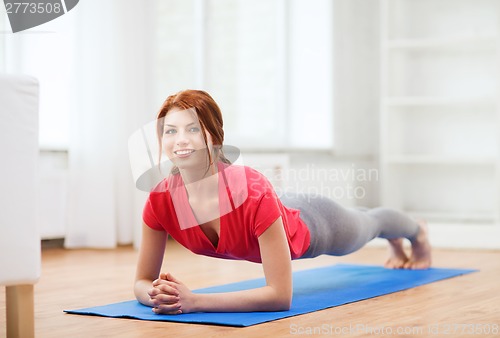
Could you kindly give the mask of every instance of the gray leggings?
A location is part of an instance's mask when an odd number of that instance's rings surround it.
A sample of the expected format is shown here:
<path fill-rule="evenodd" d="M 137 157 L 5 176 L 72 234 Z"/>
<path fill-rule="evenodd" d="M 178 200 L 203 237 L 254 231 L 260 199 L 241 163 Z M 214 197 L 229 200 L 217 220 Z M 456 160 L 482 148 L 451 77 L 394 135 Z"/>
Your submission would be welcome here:
<path fill-rule="evenodd" d="M 301 258 L 311 258 L 323 254 L 340 256 L 353 252 L 361 248 L 368 242 L 376 237 L 388 239 L 397 238 L 413 238 L 419 233 L 419 226 L 415 221 L 399 211 L 387 208 L 361 209 L 363 208 L 350 209 L 342 206 L 330 199 L 325 197 L 286 193 L 279 198 L 285 206 L 300 210 L 300 217 L 308 226 L 311 236 L 311 243 L 309 248 Z"/>

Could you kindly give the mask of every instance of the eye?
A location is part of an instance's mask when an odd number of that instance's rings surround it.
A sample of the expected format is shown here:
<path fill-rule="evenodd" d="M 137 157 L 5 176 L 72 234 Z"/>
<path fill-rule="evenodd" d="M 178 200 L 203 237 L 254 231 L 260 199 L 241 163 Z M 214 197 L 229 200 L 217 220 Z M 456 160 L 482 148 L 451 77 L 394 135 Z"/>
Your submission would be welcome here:
<path fill-rule="evenodd" d="M 195 133 L 200 131 L 200 128 L 196 127 L 193 127 L 189 129 L 189 132 Z"/>
<path fill-rule="evenodd" d="M 172 134 L 176 133 L 176 130 L 174 129 L 166 129 L 164 133 L 165 134 Z"/>

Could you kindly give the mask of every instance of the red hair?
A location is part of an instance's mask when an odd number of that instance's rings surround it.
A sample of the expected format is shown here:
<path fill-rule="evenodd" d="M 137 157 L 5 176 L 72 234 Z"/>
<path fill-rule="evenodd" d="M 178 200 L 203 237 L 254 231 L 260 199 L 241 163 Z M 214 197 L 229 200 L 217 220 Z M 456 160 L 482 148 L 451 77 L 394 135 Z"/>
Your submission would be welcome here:
<path fill-rule="evenodd" d="M 203 131 L 202 135 L 206 146 L 208 147 L 205 131 L 210 134 L 214 147 L 215 160 L 224 162 L 230 164 L 230 161 L 226 159 L 222 152 L 222 147 L 224 139 L 223 122 L 222 114 L 219 107 L 213 98 L 207 92 L 199 90 L 184 90 L 167 97 L 160 110 L 157 117 L 157 133 L 160 149 L 160 160 L 162 149 L 162 139 L 164 131 L 164 125 L 162 120 L 172 108 L 177 108 L 183 110 L 193 108 L 196 112 L 200 124 Z M 213 164 L 212 154 L 208 152 L 209 163 Z M 178 168 L 173 168 L 172 173 L 178 172 Z"/>

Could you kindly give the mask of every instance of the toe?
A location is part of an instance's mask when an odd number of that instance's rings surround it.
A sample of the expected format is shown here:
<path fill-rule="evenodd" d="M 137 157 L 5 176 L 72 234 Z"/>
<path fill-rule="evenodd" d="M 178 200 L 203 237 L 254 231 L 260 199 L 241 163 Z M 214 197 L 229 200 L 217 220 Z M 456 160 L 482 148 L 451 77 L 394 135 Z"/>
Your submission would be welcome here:
<path fill-rule="evenodd" d="M 392 269 L 394 268 L 392 263 L 391 260 L 389 260 L 385 262 L 384 265 L 385 268 Z"/>
<path fill-rule="evenodd" d="M 413 261 L 409 260 L 407 262 L 403 264 L 403 268 L 406 269 L 413 269 Z"/>
<path fill-rule="evenodd" d="M 397 259 L 388 259 L 385 264 L 384 263 L 385 268 L 392 269 L 399 269 L 403 268 L 405 262 L 401 260 Z"/>

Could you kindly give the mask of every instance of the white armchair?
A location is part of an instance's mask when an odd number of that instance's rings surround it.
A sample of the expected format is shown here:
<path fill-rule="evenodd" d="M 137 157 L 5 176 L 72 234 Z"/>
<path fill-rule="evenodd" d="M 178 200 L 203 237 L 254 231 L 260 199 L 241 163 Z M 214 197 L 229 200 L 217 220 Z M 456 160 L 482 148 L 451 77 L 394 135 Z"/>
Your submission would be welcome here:
<path fill-rule="evenodd" d="M 36 216 L 37 183 L 36 170 L 38 159 L 38 83 L 36 79 L 26 76 L 0 74 L 0 262 L 0 285 L 6 286 L 7 337 L 34 337 L 34 285 L 40 277 L 41 269 L 41 259 L 40 236 L 38 230 Z"/>

